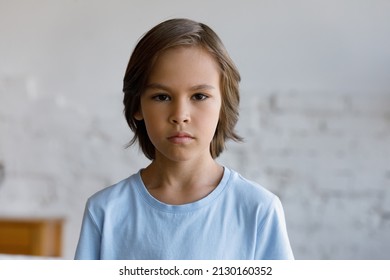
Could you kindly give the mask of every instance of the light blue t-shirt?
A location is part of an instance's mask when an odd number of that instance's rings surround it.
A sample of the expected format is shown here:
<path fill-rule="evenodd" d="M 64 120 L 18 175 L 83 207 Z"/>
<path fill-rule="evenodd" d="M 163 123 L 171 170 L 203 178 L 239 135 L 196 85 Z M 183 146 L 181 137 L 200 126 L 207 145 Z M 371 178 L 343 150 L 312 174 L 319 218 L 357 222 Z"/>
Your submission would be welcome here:
<path fill-rule="evenodd" d="M 223 177 L 219 184 L 208 196 L 195 202 L 182 205 L 168 205 L 157 200 L 149 193 L 143 182 L 139 172 L 120 182 L 96 193 L 88 200 L 85 211 L 79 241 L 76 252 L 75 259 L 174 259 L 180 260 L 189 259 L 228 259 L 232 260 L 241 259 L 245 260 L 256 259 L 294 259 L 287 233 L 283 209 L 278 197 L 259 185 L 244 178 L 236 172 L 225 167 Z"/>

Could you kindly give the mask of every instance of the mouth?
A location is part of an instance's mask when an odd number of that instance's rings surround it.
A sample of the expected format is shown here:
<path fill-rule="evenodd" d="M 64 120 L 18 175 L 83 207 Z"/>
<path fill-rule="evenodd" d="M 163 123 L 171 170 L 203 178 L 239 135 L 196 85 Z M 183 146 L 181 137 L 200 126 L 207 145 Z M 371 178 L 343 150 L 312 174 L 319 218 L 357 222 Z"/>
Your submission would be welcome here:
<path fill-rule="evenodd" d="M 192 141 L 194 138 L 191 134 L 183 132 L 180 132 L 168 137 L 167 139 L 173 143 L 176 144 L 184 144 Z"/>

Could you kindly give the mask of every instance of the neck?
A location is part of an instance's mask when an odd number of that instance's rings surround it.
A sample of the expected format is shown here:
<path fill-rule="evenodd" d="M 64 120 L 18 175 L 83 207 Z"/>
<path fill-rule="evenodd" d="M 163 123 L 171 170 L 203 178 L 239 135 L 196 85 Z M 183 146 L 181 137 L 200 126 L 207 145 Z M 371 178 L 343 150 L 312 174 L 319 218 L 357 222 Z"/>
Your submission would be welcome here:
<path fill-rule="evenodd" d="M 223 169 L 211 156 L 206 159 L 200 159 L 196 161 L 182 162 L 175 162 L 163 160 L 157 158 L 146 168 L 141 173 L 143 181 L 151 194 L 161 201 L 172 204 L 181 204 L 195 201 L 209 194 L 219 183 L 223 175 Z"/>
<path fill-rule="evenodd" d="M 156 159 L 143 171 L 144 177 L 153 178 L 157 179 L 153 180 L 161 183 L 158 185 L 174 186 L 184 188 L 198 185 L 205 181 L 214 181 L 209 177 L 214 177 L 213 174 L 217 174 L 222 171 L 222 167 L 210 157 L 210 158 L 205 160 L 203 159 L 197 161 L 185 162 L 175 162 L 163 160 Z"/>

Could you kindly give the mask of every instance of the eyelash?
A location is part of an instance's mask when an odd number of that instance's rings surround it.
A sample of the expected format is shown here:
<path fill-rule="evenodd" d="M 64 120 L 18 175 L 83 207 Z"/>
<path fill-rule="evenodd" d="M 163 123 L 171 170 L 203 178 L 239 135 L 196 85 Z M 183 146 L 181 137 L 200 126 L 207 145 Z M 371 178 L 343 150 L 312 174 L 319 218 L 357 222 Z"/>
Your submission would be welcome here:
<path fill-rule="evenodd" d="M 202 101 L 208 98 L 208 96 L 202 93 L 197 93 L 195 94 L 191 97 L 198 101 Z"/>
<path fill-rule="evenodd" d="M 169 101 L 170 99 L 169 95 L 165 94 L 158 94 L 152 97 L 152 99 L 156 101 L 163 102 Z M 202 93 L 196 93 L 190 98 L 197 101 L 203 101 L 207 99 L 208 97 L 208 96 Z"/>
<path fill-rule="evenodd" d="M 161 102 L 168 101 L 167 98 L 169 98 L 169 96 L 165 94 L 158 94 L 152 97 L 153 100 Z"/>

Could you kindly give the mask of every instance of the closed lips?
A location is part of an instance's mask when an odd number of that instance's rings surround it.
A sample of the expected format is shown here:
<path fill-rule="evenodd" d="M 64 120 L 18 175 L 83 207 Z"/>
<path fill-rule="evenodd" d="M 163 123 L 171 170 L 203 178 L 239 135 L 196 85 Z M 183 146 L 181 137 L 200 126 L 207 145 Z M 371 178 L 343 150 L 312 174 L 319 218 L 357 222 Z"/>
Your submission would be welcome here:
<path fill-rule="evenodd" d="M 193 138 L 190 134 L 184 133 L 179 133 L 172 136 L 168 137 L 169 140 L 175 143 L 183 143 L 192 140 Z"/>

